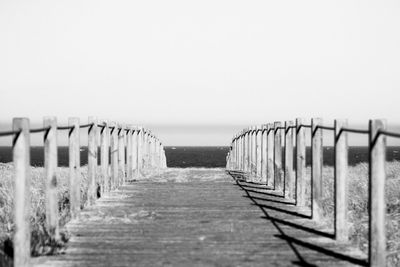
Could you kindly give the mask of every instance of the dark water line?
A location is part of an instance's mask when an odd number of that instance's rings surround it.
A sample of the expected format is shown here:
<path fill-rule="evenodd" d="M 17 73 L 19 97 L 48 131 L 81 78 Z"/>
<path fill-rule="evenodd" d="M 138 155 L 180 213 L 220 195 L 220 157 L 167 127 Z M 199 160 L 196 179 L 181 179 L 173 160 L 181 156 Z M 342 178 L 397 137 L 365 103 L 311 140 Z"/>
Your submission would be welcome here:
<path fill-rule="evenodd" d="M 177 167 L 181 168 L 192 167 L 221 168 L 226 167 L 226 155 L 229 150 L 229 147 L 165 147 L 168 167 Z M 349 147 L 349 165 L 352 166 L 364 162 L 368 162 L 368 147 Z M 31 166 L 43 166 L 43 156 L 44 152 L 43 147 L 31 147 Z M 387 161 L 400 161 L 400 147 L 388 146 L 386 155 Z M 68 166 L 68 147 L 58 147 L 58 166 Z M 323 152 L 324 158 L 324 165 L 329 166 L 333 166 L 334 162 L 334 151 L 333 147 L 325 147 Z M 6 163 L 12 161 L 12 151 L 11 147 L 0 147 L 0 162 Z M 81 165 L 87 165 L 87 147 L 81 147 Z M 306 163 L 309 167 L 311 163 L 311 151 L 309 146 L 306 151 Z M 98 162 L 100 165 L 100 156 Z M 101 155 L 99 150 L 99 155 Z"/>

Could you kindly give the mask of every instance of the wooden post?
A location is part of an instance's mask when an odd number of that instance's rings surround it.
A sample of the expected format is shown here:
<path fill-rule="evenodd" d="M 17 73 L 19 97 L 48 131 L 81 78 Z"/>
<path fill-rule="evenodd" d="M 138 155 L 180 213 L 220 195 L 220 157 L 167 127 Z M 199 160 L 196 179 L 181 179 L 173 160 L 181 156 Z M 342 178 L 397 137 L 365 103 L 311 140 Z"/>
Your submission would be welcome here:
<path fill-rule="evenodd" d="M 127 180 L 131 180 L 133 179 L 132 166 L 132 132 L 134 131 L 132 126 L 130 126 L 128 127 L 129 131 L 127 133 L 127 147 L 126 145 L 127 153 L 127 162 L 126 166 L 127 172 Z"/>
<path fill-rule="evenodd" d="M 132 132 L 132 170 L 133 170 L 132 172 L 135 177 L 137 177 L 138 173 L 138 140 L 137 136 L 138 132 L 138 128 L 136 126 L 135 128 Z"/>
<path fill-rule="evenodd" d="M 386 214 L 385 191 L 386 174 L 385 172 L 386 150 L 386 137 L 383 135 L 379 135 L 379 131 L 386 129 L 386 120 L 370 120 L 369 125 L 370 160 L 369 179 L 369 261 L 369 265 L 375 267 L 382 266 L 386 266 L 386 241 L 385 218 Z"/>
<path fill-rule="evenodd" d="M 252 180 L 250 181 L 254 181 L 254 178 L 256 174 L 256 127 L 254 126 L 252 127 L 251 138 L 251 174 Z"/>
<path fill-rule="evenodd" d="M 57 173 L 57 163 L 58 158 L 57 153 L 57 121 L 56 117 L 45 117 L 43 123 L 44 128 L 51 127 L 44 134 L 44 164 L 46 176 L 46 219 L 47 229 L 50 236 L 53 240 L 57 240 L 60 238 L 59 233 L 58 214 L 58 210 Z"/>
<path fill-rule="evenodd" d="M 269 123 L 268 125 L 267 123 L 267 185 L 270 186 L 274 186 L 274 129 L 273 124 Z"/>
<path fill-rule="evenodd" d="M 118 179 L 118 132 L 117 125 L 115 122 L 111 122 L 110 125 L 111 130 L 110 133 L 110 146 L 111 166 L 111 189 L 115 189 L 117 187 Z"/>
<path fill-rule="evenodd" d="M 248 171 L 248 129 L 245 129 L 244 138 L 244 148 L 243 153 L 244 151 L 244 157 L 243 159 L 244 163 L 243 168 L 244 166 L 244 172 L 247 173 Z"/>
<path fill-rule="evenodd" d="M 261 182 L 264 184 L 266 184 L 267 180 L 267 125 L 262 125 L 261 131 L 262 129 L 261 136 Z"/>
<path fill-rule="evenodd" d="M 97 188 L 101 186 L 98 183 L 96 175 L 97 171 L 98 159 L 98 148 L 96 140 L 97 132 L 97 119 L 94 117 L 89 117 L 88 122 L 94 124 L 88 128 L 88 134 L 88 201 L 89 205 L 93 205 L 97 197 Z"/>
<path fill-rule="evenodd" d="M 317 127 L 318 125 L 322 125 L 322 118 L 312 118 L 312 141 L 311 139 L 312 146 L 312 165 L 311 169 L 312 201 L 312 218 L 318 222 L 322 217 L 322 190 L 323 185 L 322 178 L 323 156 L 323 140 L 322 129 Z"/>
<path fill-rule="evenodd" d="M 137 157 L 137 175 L 140 175 L 140 173 L 143 167 L 143 129 L 140 125 L 138 128 L 138 132 L 136 137 L 137 139 L 138 152 Z"/>
<path fill-rule="evenodd" d="M 80 209 L 81 201 L 80 188 L 80 147 L 80 137 L 79 118 L 71 117 L 73 118 L 69 118 L 69 126 L 74 127 L 69 130 L 69 163 L 70 181 L 69 179 L 70 187 L 70 211 L 72 219 L 76 218 L 79 213 Z"/>
<path fill-rule="evenodd" d="M 101 185 L 102 183 L 101 190 L 101 191 L 104 195 L 104 193 L 109 191 L 109 126 L 106 120 L 103 122 L 103 126 L 100 133 L 101 145 L 101 164 L 102 178 Z"/>
<path fill-rule="evenodd" d="M 251 127 L 248 128 L 247 143 L 247 147 L 248 145 L 247 152 L 247 162 L 248 174 L 251 175 L 251 157 L 252 145 L 251 141 L 252 131 Z"/>
<path fill-rule="evenodd" d="M 347 224 L 348 204 L 348 191 L 347 180 L 348 158 L 348 149 L 347 132 L 341 132 L 341 128 L 348 126 L 347 120 L 335 120 L 335 181 L 335 236 L 337 241 L 342 242 L 348 242 L 348 228 Z"/>
<path fill-rule="evenodd" d="M 295 197 L 295 181 L 294 177 L 293 160 L 293 135 L 294 129 L 292 128 L 294 125 L 293 121 L 286 121 L 285 124 L 285 180 L 285 188 L 284 186 L 285 197 L 290 199 L 294 199 Z"/>
<path fill-rule="evenodd" d="M 30 266 L 30 245 L 31 241 L 30 222 L 30 208 L 31 204 L 30 187 L 31 182 L 30 171 L 30 146 L 29 123 L 29 119 L 25 118 L 13 118 L 13 131 L 21 131 L 20 133 L 15 135 L 13 141 L 13 153 L 14 175 L 15 188 L 14 199 L 14 212 L 15 232 L 13 240 L 14 244 L 14 266 Z"/>
<path fill-rule="evenodd" d="M 306 183 L 305 179 L 306 175 L 306 147 L 305 132 L 305 128 L 300 126 L 306 121 L 302 118 L 297 118 L 296 121 L 296 185 L 297 189 L 296 194 L 296 206 L 305 206 L 305 195 Z"/>
<path fill-rule="evenodd" d="M 125 146 L 126 130 L 124 125 L 119 125 L 120 130 L 118 136 L 118 158 L 119 174 L 118 185 L 122 185 L 124 183 L 125 179 Z"/>
<path fill-rule="evenodd" d="M 257 177 L 261 177 L 261 168 L 262 162 L 261 151 L 262 139 L 261 141 L 262 131 L 262 126 L 256 128 L 256 175 Z"/>
<path fill-rule="evenodd" d="M 274 180 L 275 180 L 274 185 L 274 189 L 280 192 L 282 191 L 283 193 L 283 181 L 282 177 L 283 173 L 282 164 L 282 130 L 278 127 L 281 127 L 281 122 L 275 122 L 274 125 L 275 128 L 274 133 L 274 171 L 275 175 Z"/>

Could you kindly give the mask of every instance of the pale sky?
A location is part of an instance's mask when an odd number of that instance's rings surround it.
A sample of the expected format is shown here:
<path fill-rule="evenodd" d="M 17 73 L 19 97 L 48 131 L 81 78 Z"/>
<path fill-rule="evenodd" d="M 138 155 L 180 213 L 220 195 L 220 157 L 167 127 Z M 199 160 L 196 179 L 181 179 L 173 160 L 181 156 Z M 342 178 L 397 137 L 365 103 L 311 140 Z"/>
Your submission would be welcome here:
<path fill-rule="evenodd" d="M 12 117 L 27 116 L 36 124 L 41 122 L 43 115 L 57 115 L 61 124 L 66 124 L 68 116 L 80 116 L 85 123 L 89 115 L 127 123 L 151 126 L 166 145 L 227 145 L 235 132 L 248 125 L 288 120 L 298 117 L 323 117 L 328 124 L 335 118 L 347 118 L 352 122 L 366 125 L 369 118 L 387 118 L 389 123 L 400 123 L 400 0 L 369 1 L 365 0 L 313 1 L 304 0 L 268 1 L 203 0 L 135 1 L 76 0 L 60 1 L 53 0 L 31 1 L 0 0 L 0 121 L 6 129 Z"/>

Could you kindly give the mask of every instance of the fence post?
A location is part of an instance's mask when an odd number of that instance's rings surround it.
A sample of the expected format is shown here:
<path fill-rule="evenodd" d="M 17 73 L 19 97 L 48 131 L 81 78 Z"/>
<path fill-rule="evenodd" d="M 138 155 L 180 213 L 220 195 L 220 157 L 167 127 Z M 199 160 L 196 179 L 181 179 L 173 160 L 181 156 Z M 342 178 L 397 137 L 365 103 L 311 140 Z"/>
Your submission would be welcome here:
<path fill-rule="evenodd" d="M 89 205 L 93 205 L 95 201 L 96 197 L 97 189 L 99 186 L 96 182 L 96 176 L 98 161 L 97 162 L 98 153 L 98 149 L 96 140 L 97 132 L 97 119 L 94 117 L 88 117 L 88 122 L 93 125 L 89 127 L 88 132 L 88 201 Z"/>
<path fill-rule="evenodd" d="M 138 172 L 138 141 L 137 137 L 138 129 L 139 128 L 135 127 L 132 132 L 132 174 L 135 176 L 137 176 Z"/>
<path fill-rule="evenodd" d="M 132 166 L 132 133 L 133 131 L 132 126 L 130 126 L 126 129 L 128 130 L 126 135 L 127 137 L 127 142 L 126 147 L 127 153 L 126 160 L 127 180 L 129 180 L 133 179 Z"/>
<path fill-rule="evenodd" d="M 17 130 L 21 131 L 20 133 L 15 135 L 13 141 L 13 152 L 14 174 L 15 189 L 14 202 L 14 209 L 15 231 L 13 240 L 14 244 L 14 266 L 30 266 L 30 243 L 31 238 L 30 225 L 30 207 L 31 203 L 30 190 L 31 179 L 30 174 L 30 146 L 29 123 L 29 119 L 25 118 L 13 118 L 13 130 Z"/>
<path fill-rule="evenodd" d="M 267 124 L 267 159 L 268 157 L 267 164 L 267 186 L 275 186 L 274 175 L 275 177 L 274 170 L 274 127 L 272 123 L 268 123 L 270 124 Z"/>
<path fill-rule="evenodd" d="M 322 217 L 322 185 L 323 187 L 322 178 L 323 154 L 323 140 L 322 129 L 316 126 L 322 125 L 322 118 L 313 118 L 312 121 L 311 134 L 312 132 L 312 151 L 311 153 L 312 157 L 311 178 L 312 184 L 311 182 L 312 188 L 312 218 L 318 222 Z"/>
<path fill-rule="evenodd" d="M 57 173 L 57 163 L 58 158 L 57 153 L 57 121 L 56 117 L 45 117 L 43 123 L 44 128 L 49 127 L 49 130 L 45 131 L 44 136 L 44 164 L 46 176 L 46 219 L 47 229 L 51 238 L 54 240 L 58 240 L 60 236 L 59 235 L 58 214 L 58 210 Z"/>
<path fill-rule="evenodd" d="M 262 139 L 261 141 L 262 131 L 262 126 L 256 128 L 256 175 L 257 177 L 261 177 L 261 168 L 262 162 L 261 151 Z"/>
<path fill-rule="evenodd" d="M 108 179 L 109 173 L 108 174 L 109 164 L 109 137 L 108 139 L 109 133 L 109 128 L 107 121 L 103 121 L 103 125 L 102 129 L 100 133 L 101 137 L 101 160 L 102 178 L 101 185 L 102 183 L 101 190 L 102 194 L 103 194 L 109 190 L 109 177 Z"/>
<path fill-rule="evenodd" d="M 142 139 L 143 133 L 143 129 L 140 125 L 138 128 L 138 132 L 136 136 L 138 149 L 137 154 L 137 175 L 139 176 L 142 169 L 142 165 L 143 151 L 143 144 L 142 142 L 143 138 Z"/>
<path fill-rule="evenodd" d="M 282 141 L 281 137 L 282 137 L 280 126 L 281 128 L 281 122 L 275 122 L 274 124 L 275 128 L 274 133 L 274 169 L 275 177 L 274 190 L 281 191 L 283 191 L 282 175 L 283 171 L 282 170 Z"/>
<path fill-rule="evenodd" d="M 266 184 L 267 180 L 267 133 L 266 131 L 267 127 L 264 123 L 261 128 L 261 182 L 264 184 Z"/>
<path fill-rule="evenodd" d="M 249 177 L 251 174 L 251 147 L 252 149 L 251 138 L 252 131 L 251 127 L 248 128 L 247 143 L 247 165 Z"/>
<path fill-rule="evenodd" d="M 335 132 L 335 176 L 334 180 L 335 182 L 335 201 L 336 199 L 335 208 L 335 236 L 337 241 L 342 242 L 348 242 L 348 233 L 347 220 L 348 206 L 347 202 L 348 198 L 347 173 L 348 165 L 348 149 L 347 132 L 341 132 L 341 128 L 348 126 L 347 120 L 335 120 L 335 126 L 334 124 Z"/>
<path fill-rule="evenodd" d="M 117 125 L 115 122 L 111 122 L 110 125 L 111 130 L 110 133 L 110 146 L 111 166 L 111 189 L 115 189 L 117 187 L 118 175 L 118 135 L 117 137 L 118 132 Z"/>
<path fill-rule="evenodd" d="M 71 218 L 76 218 L 79 213 L 80 207 L 81 198 L 80 191 L 80 137 L 79 118 L 72 117 L 68 119 L 68 124 L 72 127 L 69 132 L 69 163 L 70 181 L 69 179 L 70 185 L 70 208 Z"/>
<path fill-rule="evenodd" d="M 122 185 L 124 183 L 125 179 L 125 141 L 126 135 L 125 126 L 123 125 L 119 125 L 120 131 L 119 129 L 118 138 L 118 158 L 119 174 L 118 185 Z"/>
<path fill-rule="evenodd" d="M 248 129 L 245 129 L 244 136 L 244 160 L 243 158 L 244 164 L 244 172 L 247 173 L 249 169 L 248 168 L 248 153 L 249 149 L 248 146 L 249 148 L 248 139 Z"/>
<path fill-rule="evenodd" d="M 305 185 L 306 167 L 306 149 L 305 130 L 302 126 L 305 120 L 302 118 L 297 118 L 296 121 L 296 188 L 297 186 L 296 195 L 296 206 L 305 206 L 305 191 L 306 183 Z"/>
<path fill-rule="evenodd" d="M 386 129 L 386 120 L 370 120 L 369 125 L 370 160 L 369 179 L 369 239 L 369 265 L 375 267 L 382 266 L 386 266 L 386 242 L 385 219 L 386 214 L 385 191 L 386 174 L 385 171 L 386 149 L 386 137 L 378 132 Z"/>
<path fill-rule="evenodd" d="M 294 199 L 295 191 L 294 171 L 293 166 L 293 125 L 294 125 L 293 121 L 286 121 L 285 124 L 285 170 L 284 175 L 285 185 L 284 190 L 286 199 L 287 198 Z"/>

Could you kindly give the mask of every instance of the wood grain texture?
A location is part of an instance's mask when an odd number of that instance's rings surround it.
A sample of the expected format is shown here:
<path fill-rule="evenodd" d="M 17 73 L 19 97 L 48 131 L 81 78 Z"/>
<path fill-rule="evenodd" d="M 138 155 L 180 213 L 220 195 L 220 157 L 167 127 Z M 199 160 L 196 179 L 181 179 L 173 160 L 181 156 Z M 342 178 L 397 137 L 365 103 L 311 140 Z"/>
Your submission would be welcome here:
<path fill-rule="evenodd" d="M 166 170 L 165 172 L 141 181 L 127 184 L 97 201 L 96 205 L 85 209 L 77 220 L 71 222 L 66 226 L 72 235 L 65 254 L 56 256 L 34 258 L 32 266 L 294 266 L 350 266 L 354 263 L 363 263 L 365 259 L 360 256 L 355 256 L 355 252 L 345 245 L 338 246 L 331 238 L 322 237 L 289 225 L 290 223 L 302 227 L 311 227 L 323 231 L 314 225 L 312 220 L 278 211 L 280 209 L 309 216 L 311 211 L 302 211 L 291 203 L 284 203 L 282 197 L 276 197 L 266 186 L 246 182 L 238 175 L 229 176 L 222 170 L 218 172 L 198 169 L 190 170 Z M 183 174 L 188 175 L 182 180 Z"/>

